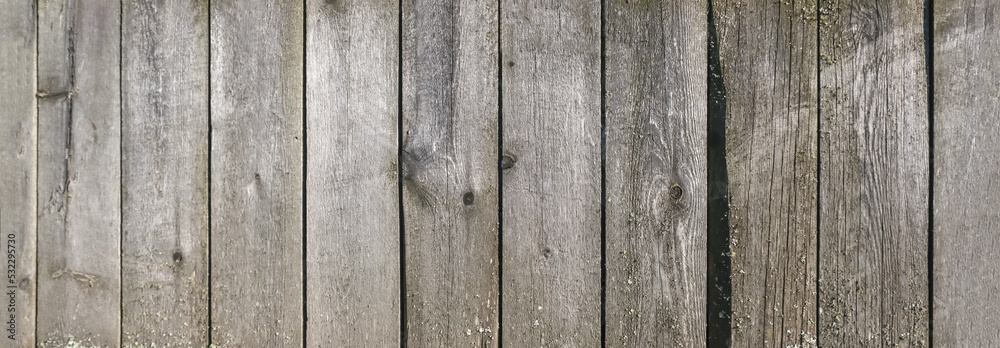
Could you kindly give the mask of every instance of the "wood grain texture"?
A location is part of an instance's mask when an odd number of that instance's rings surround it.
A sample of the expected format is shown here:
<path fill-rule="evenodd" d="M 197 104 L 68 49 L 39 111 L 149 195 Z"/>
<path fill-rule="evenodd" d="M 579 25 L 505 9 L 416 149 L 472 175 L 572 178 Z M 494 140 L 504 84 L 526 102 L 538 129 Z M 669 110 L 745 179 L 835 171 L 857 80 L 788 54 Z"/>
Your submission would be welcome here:
<path fill-rule="evenodd" d="M 927 211 L 928 203 L 928 126 L 923 33 L 923 8 L 920 3 L 911 1 L 828 1 L 821 2 L 820 53 L 821 60 L 820 239 L 820 343 L 837 346 L 926 346 L 928 337 Z"/>
<path fill-rule="evenodd" d="M 304 324 L 303 311 L 303 132 L 303 78 L 304 30 L 302 1 L 259 1 L 212 1 L 211 6 L 211 244 L 211 276 L 212 344 L 223 347 L 254 346 L 302 346 Z"/>
<path fill-rule="evenodd" d="M 733 346 L 744 347 L 816 346 L 817 176 L 817 67 L 816 2 L 735 2 L 721 1 L 714 4 L 726 98 L 726 143 L 729 174 L 731 251 L 732 263 L 732 320 Z"/>
<path fill-rule="evenodd" d="M 120 49 L 120 2 L 105 2 L 39 1 L 38 18 L 38 201 L 38 307 L 37 328 L 39 344 L 44 347 L 78 344 L 89 346 L 120 346 L 120 234 L 121 230 L 120 191 L 120 93 L 119 89 Z"/>
<path fill-rule="evenodd" d="M 401 161 L 406 250 L 407 342 L 409 347 L 496 347 L 499 321 L 498 246 L 498 51 L 498 1 L 480 1 L 428 0 L 403 2 L 403 116 L 404 144 Z"/>
<path fill-rule="evenodd" d="M 707 36 L 707 1 L 663 0 L 631 3 L 621 0 L 606 0 L 606 84 L 607 88 L 606 133 L 607 163 L 606 172 L 607 298 L 606 313 L 607 345 L 614 347 L 687 347 L 705 345 L 706 333 L 706 182 Z"/>
<path fill-rule="evenodd" d="M 123 248 L 122 271 L 123 293 L 122 315 L 123 345 L 142 347 L 203 347 L 208 345 L 209 315 L 208 290 L 208 203 L 209 130 L 208 79 L 209 70 L 208 1 L 123 1 L 122 44 L 122 132 Z"/>
<path fill-rule="evenodd" d="M 934 290 L 933 344 L 940 347 L 963 347 L 995 345 L 1000 339 L 996 324 L 1000 317 L 1000 271 L 996 267 L 1000 259 L 996 252 L 1000 245 L 996 238 L 1000 225 L 1000 212 L 995 203 L 1000 197 L 1000 169 L 997 165 L 1000 160 L 1000 125 L 997 121 L 997 111 L 1000 107 L 1000 97 L 997 93 L 1000 76 L 1000 41 L 996 35 L 999 28 L 994 16 L 1000 9 L 1000 3 L 985 1 L 954 1 L 936 0 L 933 8 L 934 22 L 934 178 L 933 182 L 934 214 L 933 234 L 934 238 Z"/>
<path fill-rule="evenodd" d="M 35 98 L 36 80 L 36 33 L 35 8 L 32 2 L 12 0 L 2 0 L 0 4 L 0 164 L 0 237 L 4 245 L 4 258 L 7 272 L 3 282 L 4 294 L 4 306 L 9 310 L 13 306 L 14 312 L 5 312 L 2 339 L 4 347 L 35 347 L 36 253 L 36 217 L 37 198 L 36 191 L 37 169 L 37 114 Z M 13 332 L 8 331 L 13 317 Z"/>
<path fill-rule="evenodd" d="M 308 342 L 309 347 L 398 346 L 400 341 L 400 260 L 398 180 L 397 176 L 399 41 L 399 3 L 395 1 L 342 0 L 325 2 L 311 1 L 307 3 L 307 137 L 307 176 Z"/>
<path fill-rule="evenodd" d="M 533 1 L 515 0 L 501 3 L 502 97 L 503 154 L 511 159 L 503 174 L 503 312 L 503 344 L 513 346 L 598 346 L 601 341 L 601 131 L 600 1 Z"/>

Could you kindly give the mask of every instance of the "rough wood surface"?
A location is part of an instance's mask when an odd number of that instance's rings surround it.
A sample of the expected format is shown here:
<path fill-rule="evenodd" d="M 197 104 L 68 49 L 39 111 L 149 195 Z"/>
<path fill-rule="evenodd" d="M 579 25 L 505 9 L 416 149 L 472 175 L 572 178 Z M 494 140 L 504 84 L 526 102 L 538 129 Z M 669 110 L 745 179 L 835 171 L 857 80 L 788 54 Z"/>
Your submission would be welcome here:
<path fill-rule="evenodd" d="M 36 43 L 35 8 L 32 2 L 12 0 L 0 1 L 0 179 L 0 238 L 4 246 L 5 274 L 3 304 L 8 311 L 3 315 L 2 347 L 35 347 L 36 208 L 37 152 L 37 119 L 35 99 Z M 13 328 L 9 322 L 14 317 Z"/>
<path fill-rule="evenodd" d="M 208 345 L 208 203 L 209 127 L 208 82 L 208 1 L 164 1 L 143 0 L 123 2 L 122 27 L 122 167 L 122 219 L 123 346 L 203 347 Z"/>
<path fill-rule="evenodd" d="M 399 3 L 395 1 L 344 0 L 323 2 L 310 0 L 307 5 L 307 137 L 307 273 L 308 347 L 397 346 L 400 341 L 400 251 L 398 183 L 397 178 L 399 39 Z"/>
<path fill-rule="evenodd" d="M 1000 317 L 1000 277 L 997 232 L 1000 228 L 1000 212 L 995 203 L 1000 197 L 1000 169 L 997 165 L 1000 160 L 1000 125 L 997 121 L 997 111 L 1000 107 L 1000 96 L 997 92 L 997 84 L 1000 79 L 1000 39 L 995 35 L 1000 28 L 994 18 L 1000 9 L 1000 3 L 985 1 L 939 1 L 934 1 L 934 174 L 934 261 L 934 292 L 933 343 L 941 347 L 963 347 L 995 345 L 1000 339 L 996 324 Z"/>
<path fill-rule="evenodd" d="M 732 325 L 733 345 L 741 347 L 815 346 L 816 342 L 817 182 L 817 70 L 816 3 L 812 2 L 790 4 L 786 2 L 737 2 L 721 1 L 714 4 L 726 98 L 726 141 L 729 176 L 732 277 Z"/>
<path fill-rule="evenodd" d="M 302 345 L 304 324 L 303 311 L 303 89 L 303 3 L 299 1 L 212 1 L 211 6 L 211 227 L 211 297 L 212 343 L 222 347 L 259 346 L 273 347 Z"/>
<path fill-rule="evenodd" d="M 37 329 L 39 344 L 45 347 L 79 344 L 89 346 L 118 346 L 120 337 L 120 136 L 119 49 L 120 2 L 103 2 L 39 1 L 38 18 L 38 196 L 38 299 Z"/>
<path fill-rule="evenodd" d="M 503 154 L 508 158 L 503 165 L 503 229 L 503 304 L 503 343 L 512 346 L 595 346 L 601 342 L 601 113 L 600 1 L 532 1 L 518 0 L 501 3 L 501 17 Z"/>
<path fill-rule="evenodd" d="M 820 63 L 821 76 L 820 261 L 820 343 L 836 346 L 926 346 L 928 337 L 927 211 L 928 203 L 928 127 L 923 32 L 923 6 L 917 1 L 840 1 L 826 0 L 821 3 Z"/>
<path fill-rule="evenodd" d="M 498 1 L 421 0 L 403 2 L 403 149 L 401 161 L 406 250 L 407 341 L 409 347 L 496 347 L 499 320 L 498 283 L 498 101 Z"/>
<path fill-rule="evenodd" d="M 606 20 L 607 148 L 606 186 L 607 324 L 607 345 L 614 347 L 687 347 L 704 345 L 706 341 L 706 267 L 706 127 L 707 1 L 665 0 L 631 3 L 621 0 L 606 0 Z"/>

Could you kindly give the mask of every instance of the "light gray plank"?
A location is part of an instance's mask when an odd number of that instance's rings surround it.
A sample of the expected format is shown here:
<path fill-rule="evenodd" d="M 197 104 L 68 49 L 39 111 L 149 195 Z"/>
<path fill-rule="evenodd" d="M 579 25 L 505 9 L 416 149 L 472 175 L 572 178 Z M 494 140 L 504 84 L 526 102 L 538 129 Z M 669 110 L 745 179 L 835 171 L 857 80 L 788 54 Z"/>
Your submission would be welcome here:
<path fill-rule="evenodd" d="M 934 286 L 933 344 L 940 347 L 963 347 L 995 345 L 1000 339 L 996 324 L 1000 317 L 1000 277 L 997 232 L 1000 228 L 1000 211 L 995 204 L 1000 198 L 1000 137 L 1000 123 L 997 116 L 1000 105 L 997 83 L 1000 79 L 1000 39 L 996 35 L 1000 28 L 994 16 L 1000 11 L 1000 3 L 987 1 L 936 0 L 934 4 L 934 127 L 933 248 Z"/>
<path fill-rule="evenodd" d="M 88 2 L 39 0 L 38 22 L 38 196 L 38 306 L 37 329 L 40 346 L 62 346 L 76 344 L 91 346 L 118 346 L 120 337 L 120 126 L 119 55 L 120 3 L 110 1 Z"/>
<path fill-rule="evenodd" d="M 251 346 L 298 346 L 303 344 L 303 115 L 303 2 L 294 0 L 274 1 L 215 1 L 211 3 L 211 227 L 211 281 L 212 343 L 224 347 Z"/>
<path fill-rule="evenodd" d="M 732 273 L 732 334 L 734 347 L 756 347 L 815 346 L 817 334 L 816 318 L 817 206 L 817 70 L 816 3 L 738 2 L 721 1 L 714 4 L 725 93 L 726 125 L 726 156 L 729 182 Z"/>
<path fill-rule="evenodd" d="M 307 260 L 308 347 L 397 346 L 400 341 L 400 251 L 398 183 L 397 178 L 399 39 L 399 2 L 392 0 L 343 0 L 339 1 L 308 1 L 307 6 L 307 152 Z"/>
<path fill-rule="evenodd" d="M 409 347 L 496 347 L 499 321 L 498 284 L 498 102 L 498 1 L 421 0 L 403 2 L 403 116 L 404 144 L 401 162 L 406 245 L 407 341 Z"/>
<path fill-rule="evenodd" d="M 203 347 L 208 345 L 208 202 L 208 128 L 209 124 L 208 85 L 208 1 L 167 1 L 123 1 L 122 128 L 123 251 L 122 270 L 123 294 L 123 345 L 167 347 Z"/>
<path fill-rule="evenodd" d="M 513 0 L 501 3 L 501 17 L 503 154 L 508 158 L 503 175 L 502 302 L 503 344 L 513 346 L 598 346 L 601 341 L 601 71 L 600 59 L 601 6 L 599 1 L 535 1 Z"/>
<path fill-rule="evenodd" d="M 4 307 L 2 339 L 4 347 L 35 347 L 35 318 L 36 234 L 37 126 L 37 113 L 35 100 L 36 76 L 36 35 L 35 8 L 32 2 L 12 0 L 0 1 L 0 140 L 0 177 L 4 180 L 0 184 L 0 237 L 4 245 L 5 274 L 3 303 Z"/>
<path fill-rule="evenodd" d="M 665 0 L 631 3 L 620 0 L 607 0 L 606 5 L 606 84 L 607 88 L 606 133 L 607 160 L 606 179 L 606 234 L 607 278 L 606 333 L 608 346 L 644 347 L 698 346 L 706 343 L 706 216 L 706 169 L 707 25 L 707 1 Z"/>
<path fill-rule="evenodd" d="M 834 346 L 926 346 L 928 337 L 927 210 L 928 206 L 928 126 L 923 31 L 923 6 L 914 1 L 831 1 L 821 3 L 820 52 L 821 61 L 820 238 L 820 343 Z"/>

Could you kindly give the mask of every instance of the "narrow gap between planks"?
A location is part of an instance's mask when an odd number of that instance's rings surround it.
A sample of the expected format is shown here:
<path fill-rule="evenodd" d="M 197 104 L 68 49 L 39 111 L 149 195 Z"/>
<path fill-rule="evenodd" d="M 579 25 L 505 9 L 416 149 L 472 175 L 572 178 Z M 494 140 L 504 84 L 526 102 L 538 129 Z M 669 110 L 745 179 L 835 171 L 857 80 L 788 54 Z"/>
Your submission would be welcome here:
<path fill-rule="evenodd" d="M 407 317 L 406 258 L 405 227 L 405 220 L 403 196 L 402 162 L 403 144 L 403 64 L 404 60 L 403 53 L 403 0 L 399 0 L 397 11 L 397 156 L 396 160 L 398 213 L 399 225 L 399 265 L 400 307 L 399 320 L 400 347 L 406 348 L 408 335 L 407 324 Z"/>
<path fill-rule="evenodd" d="M 207 167 L 208 171 L 207 176 L 208 183 L 207 196 L 208 212 L 207 216 L 208 228 L 208 269 L 207 273 L 208 285 L 207 297 L 208 303 L 208 318 L 207 339 L 210 346 L 213 346 L 212 336 L 214 329 L 212 303 L 212 293 L 213 289 L 212 284 L 212 259 L 212 230 L 213 226 L 212 221 L 212 196 L 212 172 L 212 152 L 213 146 L 212 139 L 213 135 L 212 120 L 212 53 L 213 51 L 211 43 L 212 33 L 212 1 L 209 0 L 207 6 L 207 27 L 208 45 L 207 56 L 208 60 L 207 79 L 207 114 L 208 134 L 207 138 L 208 144 Z"/>
<path fill-rule="evenodd" d="M 927 253 L 928 275 L 928 336 L 929 346 L 933 348 L 934 344 L 934 226 L 934 123 L 934 13 L 934 0 L 924 0 L 924 43 L 925 49 L 926 89 L 928 124 L 928 160 L 929 164 L 928 177 L 928 237 L 927 241 L 928 249 Z"/>
<path fill-rule="evenodd" d="M 308 340 L 308 295 L 307 297 L 308 288 L 307 284 L 308 278 L 308 247 L 307 238 L 308 234 L 307 203 L 308 188 L 307 184 L 308 176 L 308 153 L 307 149 L 308 145 L 308 106 L 307 101 L 308 81 L 308 61 L 307 57 L 308 53 L 308 10 L 303 1 L 302 22 L 303 23 L 302 38 L 303 49 L 302 54 L 302 137 L 301 141 L 302 147 L 302 201 L 301 205 L 302 213 L 302 299 L 302 313 L 303 319 L 302 324 L 303 336 L 302 341 L 304 346 Z"/>
<path fill-rule="evenodd" d="M 498 78 L 497 91 L 497 103 L 498 109 L 497 118 L 498 152 L 497 157 L 498 191 L 498 203 L 497 208 L 498 212 L 497 241 L 497 260 L 498 264 L 497 273 L 498 304 L 497 327 L 497 342 L 498 348 L 503 347 L 503 248 L 503 166 L 504 162 L 503 137 L 503 87 L 502 30 L 502 8 L 503 0 L 497 2 L 497 74 Z"/>
<path fill-rule="evenodd" d="M 607 260 L 606 255 L 607 243 L 606 220 L 606 145 L 606 96 L 607 92 L 606 85 L 606 33 L 607 23 L 606 25 L 605 1 L 601 1 L 600 16 L 601 14 L 600 55 L 600 87 L 601 93 L 600 97 L 601 129 L 601 187 L 600 200 L 601 214 L 600 218 L 601 236 L 601 248 L 600 252 L 601 258 L 601 285 L 600 289 L 601 307 L 601 316 L 600 320 L 601 328 L 601 346 L 606 346 L 607 306 Z"/>

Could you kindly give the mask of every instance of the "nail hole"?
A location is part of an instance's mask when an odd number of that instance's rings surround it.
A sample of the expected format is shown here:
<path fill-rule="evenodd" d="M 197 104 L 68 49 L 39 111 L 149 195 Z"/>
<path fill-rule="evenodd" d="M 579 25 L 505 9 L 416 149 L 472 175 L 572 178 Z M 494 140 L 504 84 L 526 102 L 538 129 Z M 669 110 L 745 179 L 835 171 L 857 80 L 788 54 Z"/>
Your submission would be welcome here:
<path fill-rule="evenodd" d="M 550 257 L 552 253 L 552 249 L 548 247 L 544 247 L 542 251 L 542 254 L 544 258 L 548 258 Z"/>
<path fill-rule="evenodd" d="M 174 252 L 172 256 L 173 261 L 176 263 L 178 263 L 182 261 L 183 259 L 182 253 L 180 252 Z"/>
<path fill-rule="evenodd" d="M 463 196 L 463 201 L 464 205 L 469 206 L 473 204 L 474 204 L 475 197 L 472 191 L 469 192 L 466 192 Z"/>

